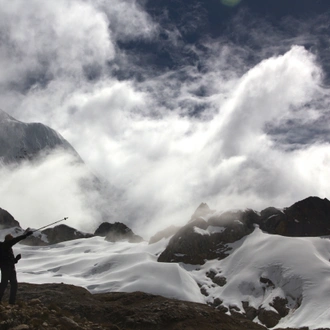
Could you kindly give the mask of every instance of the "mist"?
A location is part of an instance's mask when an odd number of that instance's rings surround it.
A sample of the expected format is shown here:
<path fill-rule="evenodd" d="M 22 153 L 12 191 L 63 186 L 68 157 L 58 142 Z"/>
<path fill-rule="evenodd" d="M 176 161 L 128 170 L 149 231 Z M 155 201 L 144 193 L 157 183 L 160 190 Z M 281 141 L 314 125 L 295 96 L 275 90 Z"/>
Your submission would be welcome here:
<path fill-rule="evenodd" d="M 284 207 L 309 196 L 328 197 L 330 177 L 329 120 L 329 91 L 325 83 L 325 68 L 318 53 L 305 42 L 313 45 L 314 39 L 309 29 L 320 17 L 314 17 L 302 22 L 286 21 L 286 26 L 291 26 L 291 34 L 284 36 L 280 29 L 244 10 L 237 13 L 229 23 L 235 35 L 243 34 L 247 16 L 249 20 L 250 41 L 258 43 L 257 51 L 248 43 L 236 43 L 224 36 L 202 39 L 203 49 L 184 43 L 178 27 L 168 25 L 166 43 L 159 38 L 163 28 L 146 10 L 142 1 L 103 1 L 63 0 L 53 3 L 15 0 L 8 3 L 1 0 L 0 25 L 0 65 L 2 74 L 0 80 L 0 107 L 17 119 L 27 122 L 41 122 L 58 131 L 77 151 L 86 165 L 78 165 L 67 155 L 58 152 L 35 164 L 24 163 L 17 167 L 1 168 L 0 207 L 6 209 L 25 227 L 38 227 L 68 215 L 68 224 L 78 229 L 91 232 L 103 220 L 102 211 L 106 212 L 109 222 L 120 221 L 145 238 L 172 224 L 184 225 L 201 202 L 206 202 L 211 209 L 224 210 L 240 208 L 262 209 L 269 206 Z M 142 43 L 157 42 L 171 49 L 184 49 L 199 60 L 182 62 L 179 68 L 161 68 L 145 63 L 143 55 L 134 54 L 119 45 L 137 40 Z M 92 189 L 81 190 L 81 180 L 92 174 L 108 184 L 108 193 L 103 195 Z M 297 23 L 302 29 L 293 29 Z"/>

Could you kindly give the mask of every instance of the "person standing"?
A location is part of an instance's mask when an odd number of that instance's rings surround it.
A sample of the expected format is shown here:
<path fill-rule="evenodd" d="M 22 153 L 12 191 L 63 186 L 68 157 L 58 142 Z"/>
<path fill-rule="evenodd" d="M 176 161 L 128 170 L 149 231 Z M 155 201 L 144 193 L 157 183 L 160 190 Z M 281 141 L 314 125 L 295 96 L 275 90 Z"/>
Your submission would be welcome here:
<path fill-rule="evenodd" d="M 18 284 L 17 282 L 17 278 L 15 264 L 21 259 L 21 255 L 19 254 L 15 257 L 12 247 L 17 243 L 22 240 L 33 234 L 33 231 L 29 231 L 24 234 L 14 238 L 11 234 L 6 235 L 4 242 L 0 242 L 0 264 L 1 272 L 0 295 L 0 304 L 9 281 L 10 283 L 10 289 L 9 304 L 15 304 Z"/>

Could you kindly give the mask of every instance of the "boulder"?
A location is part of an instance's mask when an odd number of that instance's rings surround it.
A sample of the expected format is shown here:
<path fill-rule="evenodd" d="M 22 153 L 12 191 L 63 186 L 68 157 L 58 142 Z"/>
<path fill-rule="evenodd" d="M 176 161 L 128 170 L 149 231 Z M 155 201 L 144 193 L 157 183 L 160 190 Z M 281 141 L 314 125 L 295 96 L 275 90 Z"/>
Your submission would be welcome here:
<path fill-rule="evenodd" d="M 279 322 L 281 318 L 281 316 L 277 313 L 273 311 L 261 308 L 258 312 L 258 318 L 260 322 L 268 328 L 272 328 L 276 326 Z"/>
<path fill-rule="evenodd" d="M 226 285 L 227 281 L 227 279 L 223 276 L 222 276 L 220 272 L 218 273 L 217 273 L 211 269 L 210 271 L 206 273 L 206 276 L 210 278 L 214 284 L 215 284 L 222 287 L 222 286 Z"/>
<path fill-rule="evenodd" d="M 271 306 L 277 311 L 282 318 L 289 314 L 290 310 L 287 306 L 288 302 L 289 301 L 285 298 L 279 297 L 275 297 L 270 305 Z"/>
<path fill-rule="evenodd" d="M 242 304 L 243 307 L 245 312 L 245 316 L 250 320 L 254 320 L 258 313 L 258 310 L 252 306 L 249 305 L 249 302 L 245 301 L 243 301 Z"/>

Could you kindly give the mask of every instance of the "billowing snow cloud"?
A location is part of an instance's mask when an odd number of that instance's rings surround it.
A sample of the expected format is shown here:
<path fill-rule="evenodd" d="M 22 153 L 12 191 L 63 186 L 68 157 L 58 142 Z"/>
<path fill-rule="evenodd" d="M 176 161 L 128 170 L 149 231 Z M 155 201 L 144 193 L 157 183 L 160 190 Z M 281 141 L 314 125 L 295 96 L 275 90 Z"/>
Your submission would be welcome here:
<path fill-rule="evenodd" d="M 80 182 L 91 175 L 83 164 L 76 162 L 71 155 L 55 152 L 44 161 L 32 164 L 24 164 L 18 167 L 12 168 L 2 168 L 0 172 L 0 177 L 2 184 L 0 190 L 2 207 L 8 210 L 20 223 L 21 227 L 26 228 L 38 228 L 69 216 L 67 224 L 88 232 L 94 232 L 98 224 L 101 220 L 99 214 L 91 208 L 91 205 L 95 206 L 100 204 L 99 195 L 95 191 L 86 189 L 82 193 Z"/>
<path fill-rule="evenodd" d="M 9 2 L 1 1 L 0 24 L 0 66 L 2 74 L 0 78 L 0 107 L 19 120 L 41 122 L 59 131 L 75 148 L 91 170 L 103 180 L 107 180 L 114 189 L 110 203 L 117 210 L 109 221 L 123 221 L 144 237 L 173 223 L 184 224 L 198 205 L 205 201 L 213 208 L 221 209 L 250 207 L 259 209 L 271 205 L 282 207 L 313 194 L 327 198 L 330 155 L 325 123 L 329 121 L 328 92 L 322 85 L 322 67 L 313 53 L 300 46 L 296 46 L 298 38 L 281 42 L 280 34 L 267 27 L 268 37 L 263 33 L 254 34 L 254 42 L 268 38 L 274 42 L 273 48 L 261 49 L 257 63 L 249 63 L 250 46 L 235 44 L 224 39 L 204 39 L 203 48 L 185 44 L 185 51 L 199 59 L 174 69 L 158 70 L 151 65 L 143 66 L 148 60 L 138 53 L 129 53 L 130 42 L 139 41 L 149 47 L 154 42 L 164 42 L 164 47 L 183 47 L 180 32 L 173 26 L 164 31 L 136 0 L 106 1 L 62 0 L 52 3 L 35 0 L 28 2 L 16 0 Z M 29 166 L 18 169 L 11 176 L 6 172 L 1 173 L 10 189 L 1 189 L 1 206 L 14 214 L 23 201 L 18 192 L 21 185 L 35 185 L 42 194 L 27 192 L 24 197 L 25 213 L 21 212 L 17 218 L 24 217 L 32 222 L 41 215 L 51 219 L 59 205 L 66 205 L 66 213 L 75 214 L 77 219 L 70 224 L 85 228 L 98 220 L 97 210 L 85 205 L 77 184 L 83 173 L 71 166 L 64 156 L 58 155 L 37 168 Z M 54 184 L 42 168 L 51 169 L 61 177 L 53 191 Z"/>

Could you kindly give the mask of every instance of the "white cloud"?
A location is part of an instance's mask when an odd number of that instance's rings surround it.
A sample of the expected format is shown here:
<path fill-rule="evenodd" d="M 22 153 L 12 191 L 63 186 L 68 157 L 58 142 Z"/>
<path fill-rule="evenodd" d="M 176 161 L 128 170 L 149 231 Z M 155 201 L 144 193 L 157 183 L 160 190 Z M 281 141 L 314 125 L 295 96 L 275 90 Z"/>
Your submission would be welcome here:
<path fill-rule="evenodd" d="M 259 148 L 259 144 L 255 140 L 258 136 L 262 135 L 266 124 L 274 120 L 278 120 L 284 117 L 288 117 L 292 115 L 292 110 L 298 108 L 302 109 L 306 103 L 311 101 L 319 89 L 320 77 L 320 69 L 315 65 L 313 56 L 301 47 L 294 47 L 288 52 L 282 56 L 275 57 L 265 60 L 250 70 L 244 75 L 232 94 L 231 98 L 223 105 L 223 109 L 219 115 L 215 120 L 216 134 L 218 134 L 223 141 L 221 149 L 224 154 L 229 156 L 248 152 L 249 148 Z"/>
<path fill-rule="evenodd" d="M 11 168 L 1 168 L 0 172 L 1 186 L 0 190 L 1 202 L 1 207 L 5 209 L 15 217 L 23 228 L 38 228 L 67 216 L 69 218 L 66 224 L 92 233 L 97 228 L 97 224 L 101 221 L 97 208 L 93 209 L 89 206 L 100 204 L 99 197 L 94 190 L 82 190 L 80 183 L 91 175 L 83 164 L 77 163 L 73 157 L 67 154 L 56 152 L 46 158 L 44 162 L 30 163 L 22 163 L 20 166 Z"/>
<path fill-rule="evenodd" d="M 271 205 L 282 207 L 313 194 L 326 197 L 329 179 L 328 145 L 319 142 L 298 150 L 291 150 L 276 143 L 268 128 L 270 123 L 275 130 L 282 127 L 283 122 L 303 119 L 305 126 L 325 113 L 328 91 L 320 86 L 321 70 L 312 54 L 301 47 L 294 47 L 284 54 L 271 57 L 248 70 L 243 48 L 210 40 L 204 44 L 208 49 L 208 57 L 201 58 L 202 69 L 191 65 L 174 72 L 155 74 L 148 81 L 125 80 L 120 81 L 109 73 L 107 61 L 122 56 L 115 43 L 117 39 L 126 41 L 144 38 L 153 38 L 159 28 L 135 1 L 85 1 L 81 0 L 49 2 L 33 0 L 28 5 L 23 1 L 15 0 L 8 3 L 0 0 L 3 9 L 0 15 L 0 29 L 6 46 L 0 48 L 0 65 L 3 73 L 0 83 L 2 108 L 20 120 L 43 122 L 60 132 L 76 149 L 92 171 L 113 185 L 113 194 L 108 203 L 114 205 L 115 212 L 112 221 L 123 221 L 143 236 L 172 223 L 184 224 L 201 202 L 208 202 L 211 208 L 228 208 L 251 207 L 259 209 Z M 89 220 L 100 218 L 96 210 L 85 206 L 86 196 L 79 189 L 79 180 L 88 173 L 81 167 L 71 167 L 69 159 L 62 155 L 55 155 L 36 167 L 26 165 L 11 172 L 1 170 L 0 175 L 4 183 L 0 192 L 2 206 L 19 218 L 38 219 L 45 217 L 54 219 L 75 213 L 72 225 L 84 230 Z M 91 191 L 87 196 L 93 204 L 99 196 Z M 204 111 L 192 117 L 197 107 L 202 107 Z M 141 229 L 141 225 L 148 225 L 150 229 Z M 62 211 L 53 217 L 53 210 Z M 88 73 L 97 75 L 92 80 Z"/>
<path fill-rule="evenodd" d="M 114 33 L 116 38 L 125 41 L 136 40 L 136 38 L 143 39 L 149 39 L 156 36 L 157 30 L 158 30 L 157 23 L 153 22 L 151 18 L 144 10 L 142 6 L 135 0 L 114 0 L 110 1 L 104 0 L 90 0 L 91 5 L 96 6 L 102 10 L 107 16 L 109 20 L 110 28 Z"/>
<path fill-rule="evenodd" d="M 0 56 L 2 75 L 1 83 L 6 86 L 10 83 L 21 86 L 21 88 L 29 88 L 34 79 L 36 84 L 44 83 L 57 78 L 73 77 L 80 80 L 82 75 L 91 71 L 99 70 L 103 66 L 104 62 L 114 57 L 114 48 L 108 28 L 108 21 L 106 15 L 84 1 L 73 1 L 61 0 L 54 2 L 35 0 L 27 1 L 15 0 L 9 3 L 5 1 L 1 4 L 0 22 L 2 44 Z"/>

